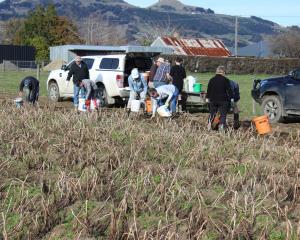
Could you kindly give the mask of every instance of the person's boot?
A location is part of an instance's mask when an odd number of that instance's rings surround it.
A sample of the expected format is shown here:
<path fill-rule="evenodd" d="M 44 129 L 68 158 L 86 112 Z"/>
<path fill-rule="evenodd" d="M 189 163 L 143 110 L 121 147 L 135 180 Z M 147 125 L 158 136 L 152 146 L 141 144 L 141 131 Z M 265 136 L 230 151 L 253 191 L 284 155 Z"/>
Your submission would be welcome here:
<path fill-rule="evenodd" d="M 238 129 L 240 126 L 239 118 L 239 114 L 234 114 L 234 122 L 233 127 L 234 129 Z"/>

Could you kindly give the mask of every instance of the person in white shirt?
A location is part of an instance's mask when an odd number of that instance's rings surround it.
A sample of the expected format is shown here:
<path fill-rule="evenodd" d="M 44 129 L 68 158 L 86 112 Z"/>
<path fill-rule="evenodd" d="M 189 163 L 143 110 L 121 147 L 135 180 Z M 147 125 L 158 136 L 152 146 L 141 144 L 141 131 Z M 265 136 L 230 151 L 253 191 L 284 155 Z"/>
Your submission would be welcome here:
<path fill-rule="evenodd" d="M 174 113 L 176 112 L 177 99 L 179 94 L 177 87 L 172 84 L 167 84 L 169 85 L 163 85 L 156 88 L 149 88 L 148 93 L 153 100 L 152 113 L 152 117 L 154 117 L 156 112 L 157 108 L 163 105 L 165 105 L 170 108 L 171 112 Z"/>

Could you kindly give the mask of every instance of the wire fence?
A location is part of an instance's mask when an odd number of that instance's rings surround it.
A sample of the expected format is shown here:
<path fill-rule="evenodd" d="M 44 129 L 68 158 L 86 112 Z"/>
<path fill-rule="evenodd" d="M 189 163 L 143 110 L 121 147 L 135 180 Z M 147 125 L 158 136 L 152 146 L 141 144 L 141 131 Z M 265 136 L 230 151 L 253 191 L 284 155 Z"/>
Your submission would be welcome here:
<path fill-rule="evenodd" d="M 46 71 L 45 68 L 49 63 L 49 61 L 43 61 L 40 63 L 33 61 L 11 61 L 3 60 L 0 66 L 0 98 L 7 95 L 14 94 L 18 91 L 21 80 L 28 76 L 32 76 L 37 78 L 40 82 L 40 90 L 41 94 L 46 95 L 46 81 L 50 71 Z"/>
<path fill-rule="evenodd" d="M 7 60 L 3 60 L 1 64 L 0 65 L 0 71 L 26 71 L 35 70 L 41 68 L 43 68 L 49 64 L 49 61 L 42 61 L 39 63 L 38 63 L 35 61 L 23 61 Z"/>

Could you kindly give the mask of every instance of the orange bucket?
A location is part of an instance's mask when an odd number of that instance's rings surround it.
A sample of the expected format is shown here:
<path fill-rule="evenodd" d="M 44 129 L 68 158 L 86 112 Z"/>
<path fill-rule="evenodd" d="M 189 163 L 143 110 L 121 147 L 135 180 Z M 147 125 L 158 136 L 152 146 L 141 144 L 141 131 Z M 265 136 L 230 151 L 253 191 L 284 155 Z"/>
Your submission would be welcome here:
<path fill-rule="evenodd" d="M 152 104 L 151 99 L 148 99 L 145 101 L 146 105 L 146 111 L 147 113 L 151 113 L 152 111 Z"/>
<path fill-rule="evenodd" d="M 257 117 L 253 119 L 253 121 L 255 124 L 257 130 L 260 135 L 269 133 L 270 131 L 271 133 L 271 128 L 269 123 L 268 116 L 264 115 L 266 116 Z"/>

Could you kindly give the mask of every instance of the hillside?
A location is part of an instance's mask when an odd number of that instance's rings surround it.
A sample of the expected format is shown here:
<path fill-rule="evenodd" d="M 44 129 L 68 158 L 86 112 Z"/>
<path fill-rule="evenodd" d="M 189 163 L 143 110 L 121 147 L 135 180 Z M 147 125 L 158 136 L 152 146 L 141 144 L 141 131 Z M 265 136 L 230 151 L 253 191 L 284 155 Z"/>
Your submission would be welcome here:
<path fill-rule="evenodd" d="M 215 12 L 210 9 L 206 9 L 199 7 L 189 6 L 184 4 L 177 0 L 160 0 L 156 3 L 149 7 L 149 9 L 160 11 L 170 12 L 174 12 L 186 14 L 200 14 L 205 13 L 212 14 Z"/>
<path fill-rule="evenodd" d="M 212 10 L 189 6 L 183 4 L 177 0 L 161 0 L 148 8 L 141 8 L 133 6 L 122 0 L 114 0 L 110 1 L 104 0 L 75 0 L 71 2 L 67 1 L 51 0 L 6 0 L 0 3 L 0 20 L 7 20 L 14 17 L 23 17 L 38 4 L 45 5 L 51 2 L 55 4 L 59 14 L 68 16 L 75 20 L 81 25 L 81 29 L 86 28 L 82 25 L 88 18 L 99 19 L 99 22 L 104 20 L 109 26 L 113 26 L 119 34 L 125 36 L 127 42 L 136 40 L 141 33 L 145 32 L 152 34 L 154 26 L 165 30 L 171 28 L 176 29 L 182 36 L 205 37 L 214 37 L 221 38 L 227 46 L 233 46 L 235 20 L 234 16 L 215 14 Z M 260 41 L 266 36 L 278 33 L 279 26 L 275 23 L 255 17 L 239 19 L 240 47 L 256 42 Z"/>

